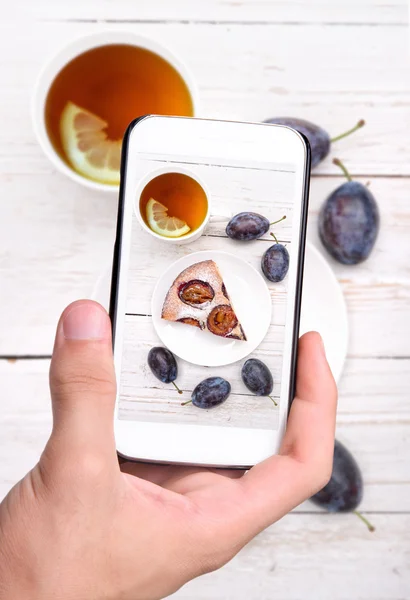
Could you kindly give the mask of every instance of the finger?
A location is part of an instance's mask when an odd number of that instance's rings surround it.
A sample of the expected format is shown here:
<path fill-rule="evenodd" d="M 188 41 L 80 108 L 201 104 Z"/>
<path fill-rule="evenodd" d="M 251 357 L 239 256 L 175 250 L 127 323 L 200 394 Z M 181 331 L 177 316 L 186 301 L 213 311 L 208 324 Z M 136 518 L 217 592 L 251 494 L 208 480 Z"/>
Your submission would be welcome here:
<path fill-rule="evenodd" d="M 53 430 L 51 439 L 53 446 L 73 457 L 85 452 L 114 460 L 118 469 L 113 430 L 113 415 L 116 393 L 116 387 L 111 344 L 111 327 L 108 315 L 101 305 L 91 301 L 84 300 L 73 303 L 65 309 L 58 324 L 50 372 L 50 384 L 53 412 Z"/>
<path fill-rule="evenodd" d="M 311 464 L 320 471 L 327 471 L 331 467 L 334 445 L 336 411 L 337 403 L 337 390 L 335 382 L 326 358 L 322 340 L 318 332 L 311 332 L 300 338 L 297 376 L 296 395 L 291 407 L 287 428 L 281 447 L 280 454 L 289 455 L 299 461 Z"/>
<path fill-rule="evenodd" d="M 319 334 L 312 332 L 303 336 L 299 342 L 296 395 L 291 408 L 286 432 L 281 448 L 279 456 L 274 456 L 253 467 L 238 483 L 243 493 L 244 508 L 250 517 L 248 534 L 251 536 L 281 517 L 325 485 L 331 473 L 333 453 L 337 396 L 337 389 L 326 358 L 322 341 Z"/>

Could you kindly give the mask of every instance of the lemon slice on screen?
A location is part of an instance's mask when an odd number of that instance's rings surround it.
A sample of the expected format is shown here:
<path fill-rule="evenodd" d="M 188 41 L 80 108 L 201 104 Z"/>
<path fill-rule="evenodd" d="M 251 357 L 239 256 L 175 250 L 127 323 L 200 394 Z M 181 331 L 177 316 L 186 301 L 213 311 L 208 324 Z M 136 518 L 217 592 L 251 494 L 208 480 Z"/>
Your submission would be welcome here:
<path fill-rule="evenodd" d="M 175 238 L 186 234 L 190 231 L 190 227 L 182 220 L 176 217 L 168 216 L 168 208 L 153 198 L 150 198 L 146 207 L 146 215 L 150 228 L 156 233 L 165 237 Z"/>
<path fill-rule="evenodd" d="M 60 134 L 64 151 L 72 167 L 80 174 L 90 179 L 109 184 L 118 184 L 120 180 L 121 140 L 109 140 L 106 132 L 107 122 L 87 110 L 76 105 L 69 101 L 63 110 L 60 122 Z"/>

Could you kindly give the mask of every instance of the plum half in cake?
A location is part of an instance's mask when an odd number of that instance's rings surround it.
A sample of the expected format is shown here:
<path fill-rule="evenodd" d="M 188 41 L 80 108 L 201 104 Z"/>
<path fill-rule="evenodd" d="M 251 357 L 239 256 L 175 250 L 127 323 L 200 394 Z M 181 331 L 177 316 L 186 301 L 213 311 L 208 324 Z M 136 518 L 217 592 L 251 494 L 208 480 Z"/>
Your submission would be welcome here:
<path fill-rule="evenodd" d="M 180 322 L 206 330 L 218 336 L 238 340 L 246 340 L 246 336 L 236 315 L 217 265 L 213 260 L 206 260 L 192 265 L 181 272 L 170 288 L 165 299 L 161 315 L 163 319 L 175 322 Z"/>

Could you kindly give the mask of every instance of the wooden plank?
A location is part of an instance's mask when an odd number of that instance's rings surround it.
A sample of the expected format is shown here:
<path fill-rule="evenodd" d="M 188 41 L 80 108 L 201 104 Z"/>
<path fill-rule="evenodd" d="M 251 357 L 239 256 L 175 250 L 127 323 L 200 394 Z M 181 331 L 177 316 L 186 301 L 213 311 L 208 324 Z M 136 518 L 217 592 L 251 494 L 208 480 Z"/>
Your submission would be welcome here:
<path fill-rule="evenodd" d="M 196 21 L 213 23 L 222 21 L 231 23 L 239 21 L 254 22 L 294 23 L 300 25 L 308 23 L 342 23 L 346 24 L 367 23 L 377 24 L 390 23 L 404 24 L 406 17 L 406 0 L 365 0 L 329 3 L 324 1 L 292 0 L 286 2 L 275 0 L 249 0 L 237 2 L 228 0 L 211 0 L 205 3 L 200 0 L 176 0 L 171 3 L 166 0 L 158 0 L 148 3 L 137 3 L 130 0 L 115 2 L 108 0 L 89 0 L 85 2 L 74 0 L 68 4 L 39 0 L 34 7 L 30 0 L 20 0 L 9 8 L 8 19 L 15 13 L 16 17 L 23 14 L 26 18 L 43 19 L 80 19 L 135 20 L 140 21 L 149 20 Z"/>
<path fill-rule="evenodd" d="M 221 425 L 229 427 L 241 427 L 267 429 L 278 426 L 279 411 L 269 398 L 258 398 L 248 392 L 240 377 L 240 369 L 244 361 L 219 368 L 212 368 L 194 365 L 178 358 L 178 379 L 177 383 L 184 393 L 180 396 L 173 386 L 162 384 L 154 378 L 147 364 L 147 356 L 150 349 L 156 345 L 161 344 L 154 330 L 151 318 L 127 316 L 124 331 L 123 361 L 121 379 L 119 410 L 120 418 L 129 420 L 146 418 L 151 421 L 176 422 L 206 425 Z M 189 400 L 192 391 L 199 382 L 214 374 L 219 374 L 231 382 L 232 392 L 227 401 L 223 404 L 210 410 L 200 410 L 192 405 L 182 407 L 181 402 Z M 274 391 L 272 396 L 279 405 L 282 369 L 282 352 L 284 340 L 284 326 L 271 326 L 269 333 L 256 351 L 252 353 L 252 357 L 263 359 L 270 369 L 274 378 Z"/>
<path fill-rule="evenodd" d="M 401 415 L 404 419 L 409 415 L 410 409 L 407 401 L 410 384 L 410 359 L 402 359 L 348 358 L 345 365 L 344 371 L 338 386 L 340 398 L 338 406 L 338 412 L 339 422 L 347 422 L 356 420 L 366 420 L 370 415 L 373 422 L 377 420 L 382 423 L 386 423 L 386 414 L 390 413 L 392 416 L 389 422 Z"/>
<path fill-rule="evenodd" d="M 334 146 L 334 151 L 349 162 L 353 172 L 359 174 L 410 175 L 410 149 L 407 138 L 410 122 L 410 81 L 407 57 L 408 34 L 405 27 L 363 25 L 359 27 L 327 26 L 295 27 L 291 25 L 226 25 L 141 23 L 116 25 L 117 30 L 130 30 L 157 40 L 185 59 L 199 86 L 201 103 L 200 116 L 256 121 L 275 116 L 292 115 L 316 121 L 335 135 L 350 127 L 361 117 L 367 120 L 366 128 Z M 39 22 L 34 26 L 17 26 L 4 24 L 0 26 L 0 45 L 10 58 L 0 65 L 0 75 L 3 85 L 0 101 L 0 112 L 5 115 L 0 142 L 0 173 L 53 173 L 52 168 L 37 146 L 31 127 L 27 103 L 27 97 L 40 69 L 49 56 L 77 36 L 107 29 L 102 23 L 59 23 Z M 336 173 L 337 169 L 328 158 L 318 167 L 317 173 Z M 210 35 L 213 51 L 209 51 Z"/>
<path fill-rule="evenodd" d="M 58 316 L 68 302 L 83 297 L 89 297 L 95 280 L 99 273 L 111 260 L 115 231 L 117 205 L 115 197 L 92 193 L 60 177 L 27 175 L 14 177 L 2 177 L 1 221 L 0 226 L 4 251 L 1 258 L 2 286 L 2 309 L 0 319 L 2 328 L 9 322 L 9 330 L 3 329 L 1 354 L 50 354 Z"/>
<path fill-rule="evenodd" d="M 88 191 L 58 175 L 37 174 L 3 175 L 0 179 L 2 189 L 0 233 L 5 251 L 1 254 L 2 295 L 0 355 L 51 354 L 55 326 L 60 313 L 69 302 L 82 297 L 89 297 L 97 277 L 107 269 L 111 258 L 115 232 L 117 204 L 115 196 L 98 194 Z M 353 267 L 344 267 L 326 256 L 342 283 L 348 304 L 351 336 L 349 352 L 356 356 L 410 356 L 410 331 L 409 306 L 410 282 L 408 261 L 410 233 L 410 221 L 408 217 L 408 179 L 373 178 L 370 185 L 381 209 L 381 232 L 374 252 L 367 262 Z M 309 236 L 315 245 L 324 252 L 317 238 L 316 225 L 318 210 L 324 199 L 344 179 L 340 178 L 314 178 L 312 182 L 309 224 Z"/>
<path fill-rule="evenodd" d="M 409 387 L 410 360 L 368 359 L 350 359 L 340 386 L 337 438 L 352 451 L 363 471 L 365 482 L 365 493 L 362 507 L 363 511 L 389 511 L 393 512 L 408 511 L 410 504 L 410 473 L 408 467 L 408 458 L 410 450 L 410 416 L 406 394 Z M 0 448 L 0 498 L 35 463 L 41 452 L 50 430 L 51 418 L 48 384 L 48 360 L 19 360 L 13 363 L 3 360 L 0 363 L 0 395 L 2 402 L 0 413 L 0 426 L 2 433 L 2 444 Z M 314 511 L 318 510 L 310 503 L 305 503 L 298 511 Z M 358 531 L 364 532 L 358 522 Z"/>
<path fill-rule="evenodd" d="M 313 515 L 291 514 L 253 540 L 234 560 L 221 570 L 195 580 L 173 595 L 172 599 L 203 600 L 288 600 L 379 600 L 406 600 L 410 593 L 409 515 L 370 515 L 377 531 L 370 534 L 354 515 Z"/>

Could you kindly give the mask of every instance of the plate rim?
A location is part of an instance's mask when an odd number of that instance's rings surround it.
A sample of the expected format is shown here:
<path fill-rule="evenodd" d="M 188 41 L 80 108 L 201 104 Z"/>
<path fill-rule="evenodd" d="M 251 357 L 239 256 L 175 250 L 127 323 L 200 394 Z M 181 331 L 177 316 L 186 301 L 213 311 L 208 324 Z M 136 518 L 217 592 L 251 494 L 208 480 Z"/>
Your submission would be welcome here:
<path fill-rule="evenodd" d="M 317 258 L 329 275 L 337 294 L 340 303 L 341 311 L 343 314 L 343 326 L 342 328 L 345 333 L 345 338 L 339 366 L 338 371 L 332 373 L 337 384 L 340 380 L 348 354 L 348 350 L 350 335 L 347 304 L 341 285 L 331 266 L 322 252 L 318 249 L 314 243 L 307 239 L 306 246 Z M 301 308 L 303 305 L 303 290 L 305 282 L 302 287 L 302 299 Z M 305 260 L 304 267 L 305 269 L 306 262 Z"/>

